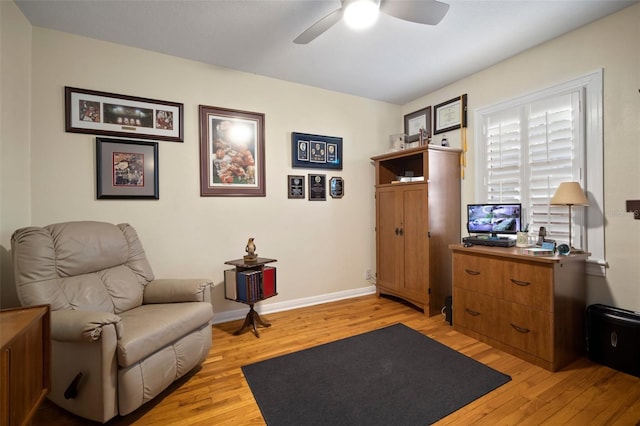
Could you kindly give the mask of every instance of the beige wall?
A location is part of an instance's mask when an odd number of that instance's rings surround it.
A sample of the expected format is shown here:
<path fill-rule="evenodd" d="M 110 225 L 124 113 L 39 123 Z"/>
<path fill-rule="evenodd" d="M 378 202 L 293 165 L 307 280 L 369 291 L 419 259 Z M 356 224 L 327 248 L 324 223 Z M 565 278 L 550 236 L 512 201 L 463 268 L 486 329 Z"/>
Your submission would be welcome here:
<path fill-rule="evenodd" d="M 30 221 L 30 133 L 30 86 L 31 64 L 30 50 L 31 46 L 31 26 L 13 1 L 0 1 L 0 171 L 0 307 L 17 306 L 18 300 L 13 285 L 13 275 L 11 267 L 10 236 L 14 229 L 28 225 Z"/>
<path fill-rule="evenodd" d="M 34 27 L 32 47 L 31 168 L 31 224 L 42 225 L 63 221 L 87 219 L 130 223 L 137 229 L 157 277 L 208 277 L 216 281 L 214 310 L 219 318 L 246 314 L 244 305 L 225 300 L 222 285 L 224 261 L 241 257 L 248 237 L 255 237 L 259 255 L 277 259 L 279 296 L 261 304 L 266 309 L 272 303 L 280 308 L 371 291 L 371 284 L 365 280 L 365 270 L 375 268 L 373 167 L 367 159 L 381 152 L 379 148 L 396 129 L 399 106 L 336 93 L 212 66 L 156 53 Z M 95 136 L 64 132 L 64 85 L 185 103 L 185 143 L 159 142 L 159 200 L 95 200 Z M 265 113 L 266 165 L 266 197 L 199 197 L 199 145 L 198 108 L 200 104 Z M 342 176 L 345 182 L 344 198 L 317 202 L 287 199 L 287 174 L 309 174 L 313 170 L 291 169 L 290 135 L 292 131 L 343 137 L 344 169 L 317 171 L 330 176 Z"/>
<path fill-rule="evenodd" d="M 402 107 L 326 91 L 39 28 L 31 28 L 12 2 L 2 2 L 2 192 L 1 197 L 2 307 L 10 306 L 9 237 L 14 228 L 28 224 L 41 225 L 61 221 L 87 219 L 131 223 L 139 232 L 157 276 L 211 277 L 218 284 L 222 281 L 223 261 L 241 256 L 248 236 L 256 237 L 259 255 L 277 258 L 279 296 L 266 302 L 273 310 L 368 291 L 370 285 L 363 279 L 366 268 L 375 268 L 373 170 L 368 157 L 385 151 L 389 134 L 401 131 L 403 114 L 465 93 L 469 93 L 469 166 L 463 185 L 463 204 L 474 201 L 473 162 L 473 111 L 478 108 L 605 68 L 605 198 L 607 278 L 589 278 L 590 300 L 640 310 L 640 223 L 624 211 L 624 200 L 640 198 L 639 145 L 640 66 L 637 44 L 629 41 L 639 39 L 640 4 L 531 50 Z M 95 199 L 95 137 L 64 132 L 64 89 L 65 85 L 179 102 L 185 105 L 185 143 L 159 142 L 160 201 L 111 201 Z M 266 146 L 267 198 L 199 197 L 198 104 L 266 113 Z M 345 198 L 320 202 L 286 199 L 286 175 L 310 172 L 290 168 L 290 135 L 291 130 L 344 137 L 344 171 L 324 173 L 345 178 Z M 242 306 L 224 300 L 221 285 L 216 286 L 214 309 L 218 318 L 239 317 Z M 454 147 L 460 141 L 456 134 L 447 134 Z M 6 128 L 7 119 L 16 125 Z"/>
<path fill-rule="evenodd" d="M 626 199 L 640 199 L 640 56 L 638 41 L 640 37 L 640 3 L 620 12 L 546 43 L 403 106 L 402 115 L 429 105 L 435 105 L 464 93 L 468 93 L 468 169 L 463 185 L 463 205 L 475 201 L 473 168 L 475 159 L 474 122 L 474 110 L 555 85 L 604 68 L 604 206 L 589 207 L 603 209 L 605 220 L 605 254 L 609 266 L 604 277 L 588 276 L 588 303 L 603 303 L 640 311 L 640 221 L 633 219 L 632 214 L 625 211 Z M 449 141 L 460 148 L 460 132 L 447 133 Z M 435 136 L 435 142 L 440 142 L 440 135 Z"/>

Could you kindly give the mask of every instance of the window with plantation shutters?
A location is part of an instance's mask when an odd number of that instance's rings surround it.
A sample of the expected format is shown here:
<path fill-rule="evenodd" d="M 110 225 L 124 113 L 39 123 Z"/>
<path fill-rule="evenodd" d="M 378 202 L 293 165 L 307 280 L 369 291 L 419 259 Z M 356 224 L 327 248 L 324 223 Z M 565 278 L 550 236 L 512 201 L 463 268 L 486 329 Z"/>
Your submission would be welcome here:
<path fill-rule="evenodd" d="M 569 243 L 569 206 L 549 205 L 550 201 L 561 182 L 577 181 L 587 193 L 592 206 L 602 202 L 602 101 L 601 84 L 602 76 L 600 72 L 548 89 L 476 111 L 476 122 L 481 125 L 477 127 L 476 190 L 477 202 L 498 203 L 520 202 L 523 207 L 523 224 L 528 223 L 530 232 L 537 232 L 541 226 L 547 229 L 547 237 L 561 243 Z M 595 264 L 604 266 L 604 230 L 598 226 L 587 226 L 589 219 L 600 224 L 602 212 L 575 206 L 572 210 L 572 233 L 573 245 L 592 252 Z M 589 273 L 604 274 L 604 268 L 596 268 Z"/>
<path fill-rule="evenodd" d="M 548 205 L 561 182 L 570 181 L 577 181 L 584 187 L 582 176 L 584 142 L 582 129 L 584 125 L 580 110 L 581 90 L 538 101 L 526 106 L 528 132 L 527 136 L 528 190 L 528 202 L 529 208 L 527 220 L 535 230 L 544 225 L 550 238 L 562 242 L 569 243 L 569 207 Z M 584 247 L 582 209 L 572 209 L 574 227 L 573 234 L 574 246 Z"/>

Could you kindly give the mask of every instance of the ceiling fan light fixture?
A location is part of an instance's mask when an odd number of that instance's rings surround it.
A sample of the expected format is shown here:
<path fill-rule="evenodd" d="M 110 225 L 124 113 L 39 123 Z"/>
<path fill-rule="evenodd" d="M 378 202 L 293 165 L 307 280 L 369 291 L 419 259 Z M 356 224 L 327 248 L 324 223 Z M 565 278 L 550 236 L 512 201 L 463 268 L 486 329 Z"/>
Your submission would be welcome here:
<path fill-rule="evenodd" d="M 373 25 L 377 19 L 379 14 L 379 5 L 377 1 L 373 0 L 354 0 L 345 6 L 343 16 L 346 24 L 353 29 L 364 29 Z"/>

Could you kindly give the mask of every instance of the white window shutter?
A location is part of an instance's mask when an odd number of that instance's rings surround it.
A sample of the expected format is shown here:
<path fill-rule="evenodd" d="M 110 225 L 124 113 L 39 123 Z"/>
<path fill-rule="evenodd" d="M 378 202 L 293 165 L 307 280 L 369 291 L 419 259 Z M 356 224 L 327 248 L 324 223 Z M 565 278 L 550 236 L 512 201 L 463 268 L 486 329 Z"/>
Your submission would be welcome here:
<path fill-rule="evenodd" d="M 486 141 L 485 149 L 486 171 L 486 201 L 492 203 L 521 202 L 521 170 L 522 166 L 521 131 L 521 121 L 519 108 L 514 108 L 485 117 Z"/>
<path fill-rule="evenodd" d="M 581 164 L 574 164 L 583 158 L 578 153 L 583 145 L 581 140 L 579 108 L 580 90 L 539 100 L 526 105 L 528 133 L 528 151 L 527 155 L 529 167 L 528 182 L 529 198 L 528 203 L 530 207 L 528 221 L 534 229 L 544 226 L 547 230 L 548 238 L 567 243 L 569 238 L 569 211 L 567 206 L 555 206 L 549 205 L 550 200 L 561 182 L 579 180 L 580 176 L 574 176 L 574 170 L 581 170 Z M 573 229 L 574 241 L 580 241 L 580 229 Z"/>

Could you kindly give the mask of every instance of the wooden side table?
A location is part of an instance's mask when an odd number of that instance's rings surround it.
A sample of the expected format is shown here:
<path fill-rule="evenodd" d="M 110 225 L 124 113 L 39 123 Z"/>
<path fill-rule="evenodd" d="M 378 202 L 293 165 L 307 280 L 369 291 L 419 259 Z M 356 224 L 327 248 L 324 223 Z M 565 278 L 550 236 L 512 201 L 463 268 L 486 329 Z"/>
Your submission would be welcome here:
<path fill-rule="evenodd" d="M 38 406 L 49 392 L 51 387 L 51 374 L 50 365 L 51 355 L 50 312 L 48 304 L 30 307 L 11 309 L 0 311 L 0 425 L 21 425 L 29 423 Z"/>
<path fill-rule="evenodd" d="M 249 305 L 250 309 L 243 324 L 233 335 L 241 334 L 250 326 L 255 336 L 259 338 L 258 326 L 267 327 L 272 326 L 268 321 L 264 320 L 254 308 L 255 303 L 277 295 L 276 286 L 276 268 L 264 265 L 278 261 L 276 259 L 262 258 L 258 257 L 255 261 L 248 261 L 241 259 L 226 261 L 225 264 L 232 265 L 235 269 L 225 270 L 225 298 L 231 300 Z"/>

